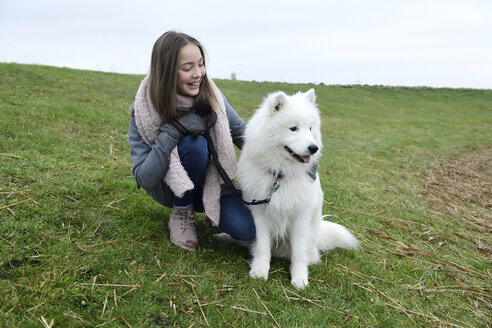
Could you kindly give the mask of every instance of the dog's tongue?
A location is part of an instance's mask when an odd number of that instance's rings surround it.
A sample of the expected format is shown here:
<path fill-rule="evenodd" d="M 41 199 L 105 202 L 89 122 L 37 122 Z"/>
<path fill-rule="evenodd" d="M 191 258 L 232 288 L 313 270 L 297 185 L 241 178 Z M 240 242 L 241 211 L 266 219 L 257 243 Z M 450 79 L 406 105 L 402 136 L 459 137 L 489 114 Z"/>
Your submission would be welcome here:
<path fill-rule="evenodd" d="M 302 156 L 302 159 L 304 163 L 310 163 L 310 156 Z"/>

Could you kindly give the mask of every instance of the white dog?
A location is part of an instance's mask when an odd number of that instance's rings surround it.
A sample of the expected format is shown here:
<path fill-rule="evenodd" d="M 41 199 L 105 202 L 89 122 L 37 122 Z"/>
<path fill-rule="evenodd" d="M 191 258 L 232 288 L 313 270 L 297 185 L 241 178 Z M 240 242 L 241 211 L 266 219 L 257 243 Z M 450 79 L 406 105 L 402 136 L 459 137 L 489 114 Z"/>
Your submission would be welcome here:
<path fill-rule="evenodd" d="M 304 93 L 300 93 L 290 96 L 280 91 L 269 95 L 248 123 L 245 135 L 245 141 L 239 161 L 239 178 L 243 192 L 243 199 L 247 201 L 256 200 L 263 204 L 250 206 L 256 226 L 256 240 L 252 246 L 251 277 L 267 279 L 270 266 L 271 255 L 290 258 L 291 263 L 291 282 L 294 287 L 301 289 L 308 285 L 308 265 L 320 262 L 320 251 L 326 251 L 338 247 L 354 249 L 358 247 L 358 241 L 348 230 L 341 225 L 323 220 L 322 213 L 323 194 L 317 170 L 322 145 L 319 112 L 315 102 L 315 93 L 312 89 Z"/>

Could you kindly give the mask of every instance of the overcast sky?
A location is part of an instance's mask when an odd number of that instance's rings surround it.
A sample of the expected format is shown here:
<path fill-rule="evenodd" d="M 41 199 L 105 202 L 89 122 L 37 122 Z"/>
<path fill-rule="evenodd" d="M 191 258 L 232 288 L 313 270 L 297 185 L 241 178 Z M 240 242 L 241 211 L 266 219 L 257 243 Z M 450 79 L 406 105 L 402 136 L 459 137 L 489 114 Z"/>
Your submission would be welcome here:
<path fill-rule="evenodd" d="M 208 74 L 214 78 L 230 78 L 232 72 L 241 80 L 324 83 L 329 84 L 355 84 L 483 88 L 492 89 L 492 0 L 409 0 L 403 1 L 365 0 L 245 0 L 241 1 L 223 0 L 202 1 L 188 0 L 141 0 L 137 1 L 105 0 L 0 0 L 0 61 L 41 64 L 121 73 L 144 74 L 148 72 L 151 50 L 156 39 L 167 30 L 176 29 L 196 37 L 206 47 Z"/>

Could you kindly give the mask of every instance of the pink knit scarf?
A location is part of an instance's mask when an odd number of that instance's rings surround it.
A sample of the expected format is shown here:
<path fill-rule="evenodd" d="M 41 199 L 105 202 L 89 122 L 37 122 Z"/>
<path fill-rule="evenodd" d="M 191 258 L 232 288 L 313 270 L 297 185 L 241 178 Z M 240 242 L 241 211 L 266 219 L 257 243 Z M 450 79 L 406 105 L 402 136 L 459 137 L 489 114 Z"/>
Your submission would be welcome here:
<path fill-rule="evenodd" d="M 236 178 L 237 174 L 236 158 L 231 135 L 230 134 L 230 128 L 222 95 L 212 80 L 208 79 L 214 93 L 216 99 L 211 102 L 212 109 L 217 113 L 217 122 L 210 132 L 212 140 L 217 151 L 219 160 L 221 164 L 231 179 Z M 159 132 L 159 128 L 162 124 L 162 120 L 151 102 L 148 89 L 149 79 L 147 75 L 142 81 L 136 95 L 134 104 L 136 125 L 139 132 L 146 143 L 151 147 Z M 203 190 L 203 202 L 205 213 L 212 221 L 217 227 L 220 219 L 220 204 L 221 186 L 223 182 L 218 173 L 215 165 L 210 164 L 208 167 Z M 191 190 L 195 187 L 181 163 L 176 146 L 171 153 L 169 168 L 164 178 L 164 182 L 168 185 L 176 197 L 182 197 L 186 191 Z M 191 98 L 185 97 L 178 97 L 177 101 L 178 107 L 187 107 Z"/>

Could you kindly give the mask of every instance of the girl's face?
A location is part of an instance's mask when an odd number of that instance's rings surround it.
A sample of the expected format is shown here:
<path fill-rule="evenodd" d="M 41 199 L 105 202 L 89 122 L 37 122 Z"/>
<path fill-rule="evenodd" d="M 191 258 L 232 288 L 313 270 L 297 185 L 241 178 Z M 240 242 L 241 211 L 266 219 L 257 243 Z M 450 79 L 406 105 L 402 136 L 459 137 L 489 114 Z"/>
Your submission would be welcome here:
<path fill-rule="evenodd" d="M 180 51 L 178 63 L 177 84 L 178 93 L 185 96 L 195 96 L 199 94 L 201 82 L 206 72 L 203 58 L 201 53 L 199 47 L 194 44 L 189 43 L 183 47 Z"/>

